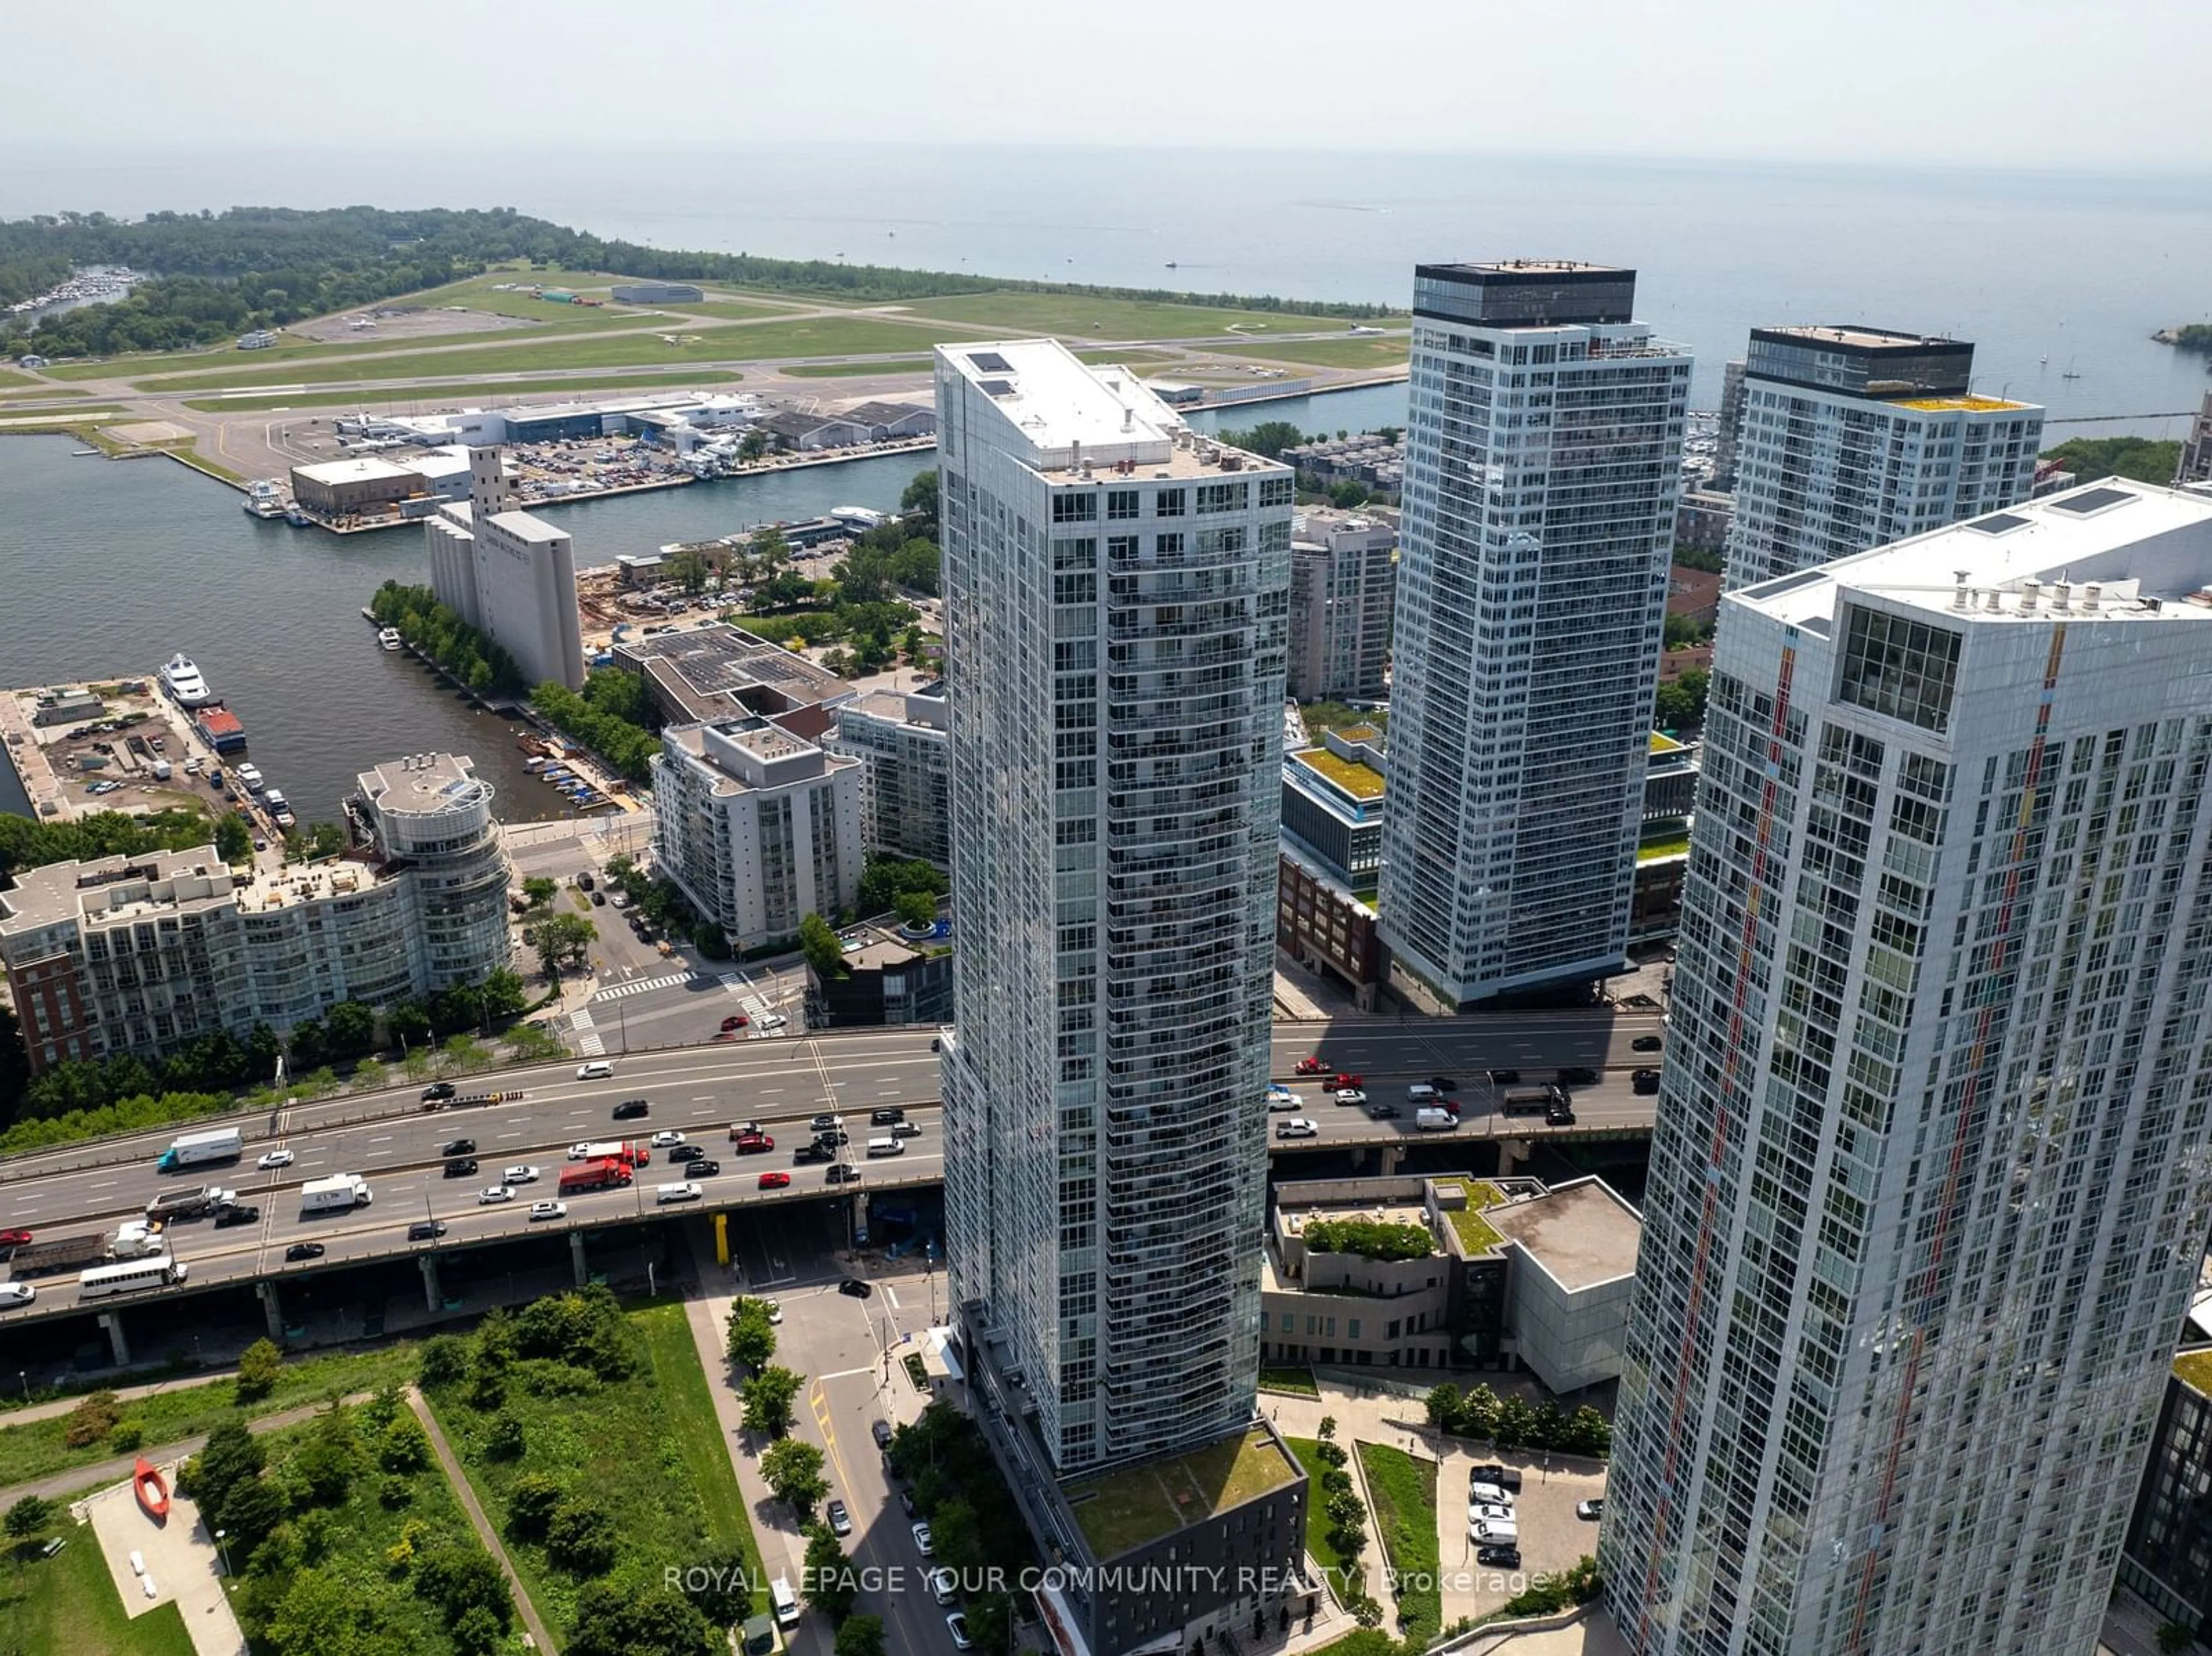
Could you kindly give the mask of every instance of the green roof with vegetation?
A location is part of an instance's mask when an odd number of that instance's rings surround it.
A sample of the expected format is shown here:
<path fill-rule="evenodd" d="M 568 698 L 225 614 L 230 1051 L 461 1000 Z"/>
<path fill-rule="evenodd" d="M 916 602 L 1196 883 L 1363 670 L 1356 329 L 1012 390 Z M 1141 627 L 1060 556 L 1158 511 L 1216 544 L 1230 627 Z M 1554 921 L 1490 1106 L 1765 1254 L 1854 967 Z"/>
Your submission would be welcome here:
<path fill-rule="evenodd" d="M 1295 752 L 1292 759 L 1317 773 L 1357 800 L 1367 801 L 1382 798 L 1386 788 L 1383 775 L 1364 762 L 1345 759 L 1322 746 Z"/>
<path fill-rule="evenodd" d="M 1150 1461 L 1066 1488 L 1065 1495 L 1097 1557 L 1103 1562 L 1183 1526 L 1203 1520 L 1294 1481 L 1300 1474 L 1263 1427 L 1254 1427 L 1236 1439 L 1163 1459 Z"/>
<path fill-rule="evenodd" d="M 2180 1354 L 2174 1361 L 2173 1370 L 2185 1381 L 2201 1392 L 2212 1396 L 2212 1348 Z"/>
<path fill-rule="evenodd" d="M 1689 848 L 1689 835 L 1686 828 L 1674 828 L 1662 831 L 1639 844 L 1637 852 L 1637 863 L 1644 864 L 1686 854 Z"/>
<path fill-rule="evenodd" d="M 1504 1239 L 1482 1216 L 1485 1209 L 1504 1204 L 1508 1198 L 1498 1186 L 1485 1180 L 1436 1180 L 1439 1192 L 1459 1188 L 1466 1192 L 1466 1205 L 1443 1210 L 1468 1256 L 1481 1256 L 1501 1246 Z"/>
<path fill-rule="evenodd" d="M 1425 1258 L 1435 1252 L 1434 1239 L 1423 1225 L 1353 1218 L 1310 1220 L 1299 1233 L 1309 1252 L 1322 1253 L 1352 1253 L 1373 1260 L 1393 1261 Z"/>

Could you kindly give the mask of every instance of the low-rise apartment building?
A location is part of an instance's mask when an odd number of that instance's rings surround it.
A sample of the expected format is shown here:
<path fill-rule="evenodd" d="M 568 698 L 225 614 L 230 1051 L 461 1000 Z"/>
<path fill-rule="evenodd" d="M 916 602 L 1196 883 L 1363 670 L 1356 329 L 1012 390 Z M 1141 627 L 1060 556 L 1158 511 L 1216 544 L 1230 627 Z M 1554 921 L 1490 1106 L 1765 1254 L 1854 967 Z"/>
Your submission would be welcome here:
<path fill-rule="evenodd" d="M 940 682 L 905 693 L 868 693 L 836 707 L 835 725 L 823 744 L 831 751 L 860 759 L 862 766 L 861 809 L 864 842 L 869 853 L 903 860 L 921 859 L 950 871 L 950 712 Z"/>
<path fill-rule="evenodd" d="M 655 852 L 658 864 L 701 914 L 720 925 L 732 948 L 740 950 L 794 936 L 808 912 L 834 917 L 856 902 L 862 865 L 860 760 L 836 754 L 768 719 L 743 715 L 665 728 L 653 767 L 656 809 Z"/>
<path fill-rule="evenodd" d="M 202 1035 L 264 1023 L 281 1032 L 345 1000 L 380 1007 L 483 980 L 512 958 L 506 907 L 511 872 L 490 808 L 492 792 L 464 758 L 440 754 L 415 756 L 362 773 L 347 809 L 355 842 L 348 852 L 313 864 L 233 869 L 212 846 L 56 864 L 26 871 L 0 898 L 0 945 L 34 1074 L 69 1059 L 161 1056 Z"/>
<path fill-rule="evenodd" d="M 1360 1010 L 1371 1010 L 1385 970 L 1385 952 L 1373 903 L 1355 893 L 1317 858 L 1287 847 L 1280 854 L 1277 894 L 1277 949 L 1311 971 L 1329 970 L 1346 983 Z"/>

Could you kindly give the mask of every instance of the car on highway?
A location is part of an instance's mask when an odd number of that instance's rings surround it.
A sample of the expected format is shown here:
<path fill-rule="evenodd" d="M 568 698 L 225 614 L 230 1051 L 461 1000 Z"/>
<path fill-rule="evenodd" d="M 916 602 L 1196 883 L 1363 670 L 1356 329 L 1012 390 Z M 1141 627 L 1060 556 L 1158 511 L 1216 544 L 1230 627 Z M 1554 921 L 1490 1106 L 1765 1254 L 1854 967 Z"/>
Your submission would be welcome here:
<path fill-rule="evenodd" d="M 775 1171 L 763 1173 L 758 1176 L 757 1187 L 763 1190 L 787 1188 L 792 1183 L 791 1174 L 787 1172 Z"/>
<path fill-rule="evenodd" d="M 1310 1118 L 1291 1117 L 1276 1123 L 1275 1136 L 1279 1139 L 1310 1138 L 1318 1137 L 1319 1125 Z"/>
<path fill-rule="evenodd" d="M 1476 1556 L 1479 1563 L 1490 1568 L 1516 1571 L 1522 1568 L 1522 1556 L 1516 1546 L 1500 1544 L 1486 1544 L 1477 1550 Z"/>
<path fill-rule="evenodd" d="M 480 1191 L 477 1199 L 478 1205 L 492 1205 L 512 1202 L 515 1197 L 514 1190 L 504 1185 L 485 1187 Z"/>
<path fill-rule="evenodd" d="M 1334 1089 L 1332 1096 L 1339 1105 L 1360 1106 L 1367 1103 L 1368 1095 L 1358 1088 L 1346 1087 Z"/>
<path fill-rule="evenodd" d="M 227 1228 L 257 1223 L 260 1217 L 259 1209 L 256 1206 L 234 1204 L 222 1208 L 216 1214 L 214 1222 L 215 1228 Z"/>
<path fill-rule="evenodd" d="M 451 1082 L 438 1082 L 425 1089 L 420 1095 L 421 1101 L 427 1103 L 441 1102 L 450 1101 L 457 1095 L 457 1088 Z"/>
<path fill-rule="evenodd" d="M 957 1649 L 965 1651 L 972 1648 L 973 1642 L 963 1612 L 959 1610 L 946 1614 L 945 1622 L 947 1630 Z M 925 1547 L 923 1550 L 927 1554 L 928 1550 Z"/>
<path fill-rule="evenodd" d="M 295 1160 L 295 1152 L 288 1149 L 280 1149 L 266 1152 L 257 1160 L 256 1166 L 259 1170 L 270 1170 L 289 1167 Z"/>
<path fill-rule="evenodd" d="M 33 1240 L 33 1234 L 29 1229 L 17 1228 L 0 1230 L 0 1246 L 15 1247 L 29 1245 Z"/>
<path fill-rule="evenodd" d="M 532 1222 L 559 1219 L 565 1216 L 568 1210 L 565 1203 L 556 1200 L 543 1200 L 532 1203 L 527 1216 Z"/>
<path fill-rule="evenodd" d="M 670 1162 L 678 1164 L 696 1161 L 704 1157 L 708 1153 L 703 1146 L 689 1143 L 678 1143 L 669 1147 L 667 1159 Z"/>
<path fill-rule="evenodd" d="M 827 1504 L 826 1513 L 832 1533 L 841 1538 L 847 1537 L 852 1533 L 853 1525 L 848 1509 L 842 1500 L 832 1498 Z"/>
<path fill-rule="evenodd" d="M 838 1286 L 838 1292 L 846 1296 L 865 1299 L 872 1296 L 873 1292 L 872 1284 L 860 1278 L 846 1277 L 841 1280 Z"/>
<path fill-rule="evenodd" d="M 1559 1101 L 1553 1104 L 1546 1110 L 1546 1123 L 1550 1125 L 1571 1125 L 1576 1124 L 1577 1116 L 1570 1102 Z"/>
<path fill-rule="evenodd" d="M 721 1171 L 719 1162 L 701 1156 L 690 1161 L 684 1168 L 688 1176 L 695 1180 L 718 1176 Z"/>
<path fill-rule="evenodd" d="M 916 1138 L 921 1136 L 923 1131 L 917 1124 L 902 1120 L 890 1125 L 890 1137 L 896 1139 Z"/>
<path fill-rule="evenodd" d="M 1288 1089 L 1274 1086 L 1268 1089 L 1266 1100 L 1267 1111 L 1273 1112 L 1297 1109 L 1299 1102 L 1297 1095 Z"/>
<path fill-rule="evenodd" d="M 1378 1120 L 1397 1119 L 1402 1114 L 1398 1106 L 1386 1101 L 1372 1101 L 1366 1107 L 1366 1113 L 1370 1119 Z"/>
<path fill-rule="evenodd" d="M 1487 1073 L 1489 1081 L 1493 1086 L 1499 1087 L 1516 1085 L 1521 1082 L 1521 1072 L 1516 1068 L 1491 1069 Z"/>
<path fill-rule="evenodd" d="M 542 1176 L 541 1170 L 538 1166 L 530 1164 L 519 1164 L 505 1168 L 501 1176 L 502 1185 L 509 1186 L 538 1181 Z"/>
<path fill-rule="evenodd" d="M 798 1149 L 794 1153 L 794 1165 L 799 1165 L 830 1162 L 836 1159 L 835 1150 L 818 1143 L 811 1143 Z"/>
<path fill-rule="evenodd" d="M 319 1259 L 325 1256 L 326 1250 L 323 1244 L 313 1242 L 299 1242 L 292 1245 L 287 1248 L 284 1258 L 287 1262 L 298 1262 Z"/>
<path fill-rule="evenodd" d="M 1659 1089 L 1661 1077 L 1660 1071 L 1647 1068 L 1636 1070 L 1632 1076 L 1632 1089 L 1638 1095 L 1655 1095 Z"/>
<path fill-rule="evenodd" d="M 479 1164 L 477 1159 L 471 1157 L 464 1157 L 445 1162 L 442 1171 L 443 1176 L 447 1179 L 463 1178 L 475 1175 L 479 1170 Z"/>
<path fill-rule="evenodd" d="M 446 1234 L 448 1228 L 445 1221 L 426 1220 L 411 1222 L 406 1234 L 409 1240 L 434 1240 Z"/>
<path fill-rule="evenodd" d="M 872 1109 L 870 1115 L 871 1125 L 894 1125 L 902 1122 L 907 1119 L 903 1107 L 889 1107 Z"/>
<path fill-rule="evenodd" d="M 733 1142 L 749 1136 L 765 1136 L 767 1130 L 763 1123 L 756 1119 L 748 1119 L 733 1123 L 729 1130 L 729 1137 Z"/>
<path fill-rule="evenodd" d="M 0 1306 L 17 1306 L 29 1304 L 36 1299 L 36 1288 L 32 1284 L 12 1282 L 0 1283 Z"/>
<path fill-rule="evenodd" d="M 843 1124 L 841 1116 L 830 1113 L 817 1113 L 811 1118 L 808 1125 L 811 1130 L 818 1133 L 831 1130 L 842 1130 Z"/>
<path fill-rule="evenodd" d="M 1639 1052 L 1653 1052 L 1661 1050 L 1662 1046 L 1662 1037 L 1653 1034 L 1636 1037 L 1632 1043 L 1632 1050 Z"/>
<path fill-rule="evenodd" d="M 750 1018 L 746 1014 L 738 1013 L 725 1017 L 720 1021 L 720 1028 L 722 1033 L 729 1033 L 749 1027 Z"/>
<path fill-rule="evenodd" d="M 849 1137 L 842 1127 L 836 1127 L 816 1133 L 814 1141 L 817 1146 L 833 1150 L 850 1143 Z"/>
<path fill-rule="evenodd" d="M 650 1114 L 650 1102 L 644 1099 L 635 1099 L 619 1102 L 612 1108 L 611 1118 L 617 1120 L 642 1119 Z"/>
<path fill-rule="evenodd" d="M 920 1553 L 926 1557 L 933 1556 L 931 1527 L 927 1520 L 915 1522 L 911 1527 L 911 1533 Z"/>
<path fill-rule="evenodd" d="M 472 1154 L 478 1149 L 473 1138 L 461 1137 L 448 1142 L 441 1147 L 441 1155 L 448 1157 L 465 1156 Z"/>
<path fill-rule="evenodd" d="M 686 1135 L 680 1131 L 667 1128 L 653 1133 L 650 1142 L 653 1147 L 658 1149 L 669 1149 L 684 1145 L 687 1143 Z"/>
<path fill-rule="evenodd" d="M 733 1141 L 736 1153 L 741 1156 L 771 1152 L 776 1147 L 774 1137 L 764 1133 L 753 1132 L 738 1135 Z"/>
<path fill-rule="evenodd" d="M 1363 1078 L 1359 1075 L 1340 1072 L 1334 1077 L 1331 1085 L 1337 1089 L 1357 1089 L 1363 1085 Z"/>
<path fill-rule="evenodd" d="M 582 1081 L 611 1079 L 614 1072 L 612 1065 L 604 1060 L 593 1060 L 578 1066 L 576 1079 Z"/>
<path fill-rule="evenodd" d="M 836 1162 L 828 1168 L 825 1182 L 831 1185 L 856 1184 L 861 1182 L 861 1172 L 858 1167 L 851 1163 Z"/>
<path fill-rule="evenodd" d="M 1595 1069 L 1586 1066 L 1561 1067 L 1556 1073 L 1556 1083 L 1563 1087 L 1591 1086 L 1597 1085 L 1601 1078 Z"/>
<path fill-rule="evenodd" d="M 1578 1519 L 1595 1521 L 1602 1520 L 1604 1503 L 1603 1496 L 1577 1501 L 1575 1513 Z"/>
<path fill-rule="evenodd" d="M 1452 1077 L 1443 1076 L 1432 1076 L 1427 1083 L 1438 1093 L 1446 1093 L 1456 1090 L 1456 1083 Z"/>
<path fill-rule="evenodd" d="M 1325 1066 L 1322 1059 L 1316 1055 L 1298 1059 L 1294 1066 L 1295 1072 L 1301 1076 L 1318 1075 L 1324 1071 Z"/>

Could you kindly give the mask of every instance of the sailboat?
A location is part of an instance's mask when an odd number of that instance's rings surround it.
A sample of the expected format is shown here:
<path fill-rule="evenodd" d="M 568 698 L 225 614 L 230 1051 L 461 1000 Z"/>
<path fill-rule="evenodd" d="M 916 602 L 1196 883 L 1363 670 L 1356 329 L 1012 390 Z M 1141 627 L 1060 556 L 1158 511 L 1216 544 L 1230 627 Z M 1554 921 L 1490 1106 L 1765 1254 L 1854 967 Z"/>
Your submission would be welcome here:
<path fill-rule="evenodd" d="M 2082 377 L 2075 370 L 2074 364 L 2077 358 L 2070 358 L 2067 369 L 2061 374 L 2063 380 L 2073 380 Z"/>

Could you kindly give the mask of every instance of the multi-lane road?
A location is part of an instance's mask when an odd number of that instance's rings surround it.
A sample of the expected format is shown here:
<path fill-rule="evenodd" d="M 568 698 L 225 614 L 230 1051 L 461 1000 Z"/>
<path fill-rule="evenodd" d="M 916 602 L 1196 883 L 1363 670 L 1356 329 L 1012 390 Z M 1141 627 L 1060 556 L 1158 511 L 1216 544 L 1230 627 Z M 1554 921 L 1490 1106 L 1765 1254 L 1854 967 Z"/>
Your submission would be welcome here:
<path fill-rule="evenodd" d="M 678 1130 L 705 1146 L 723 1171 L 703 1182 L 706 1205 L 739 1208 L 837 1194 L 820 1165 L 794 1165 L 792 1153 L 811 1137 L 807 1118 L 824 1111 L 843 1116 L 866 1190 L 939 1182 L 943 1174 L 933 1030 L 848 1032 L 669 1051 L 614 1059 L 611 1079 L 580 1080 L 573 1059 L 464 1086 L 505 1089 L 506 1102 L 425 1112 L 414 1089 L 298 1106 L 240 1122 L 246 1144 L 240 1162 L 162 1175 L 152 1165 L 171 1131 L 10 1158 L 0 1165 L 0 1229 L 28 1228 L 41 1242 L 94 1234 L 140 1213 L 157 1193 L 197 1184 L 219 1184 L 260 1210 L 256 1223 L 218 1228 L 206 1219 L 171 1227 L 173 1253 L 190 1265 L 192 1287 L 210 1286 L 550 1230 L 592 1228 L 653 1215 L 657 1185 L 682 1176 L 661 1150 L 630 1188 L 570 1196 L 563 1219 L 532 1221 L 529 1201 L 553 1198 L 571 1143 Z M 1653 1101 L 1632 1090 L 1630 1070 L 1657 1060 L 1632 1044 L 1660 1031 L 1656 1016 L 1561 1013 L 1439 1021 L 1276 1027 L 1272 1071 L 1300 1096 L 1295 1113 L 1319 1124 L 1317 1137 L 1271 1143 L 1288 1172 L 1317 1151 L 1449 1139 L 1414 1130 L 1406 1086 L 1442 1074 L 1459 1082 L 1464 1115 L 1455 1137 L 1537 1137 L 1648 1130 Z M 1548 1129 L 1540 1119 L 1501 1119 L 1482 1072 L 1489 1067 L 1517 1067 L 1534 1083 L 1571 1064 L 1601 1069 L 1601 1084 L 1577 1091 L 1574 1128 Z M 1377 1121 L 1327 1096 L 1326 1079 L 1296 1077 L 1297 1061 L 1310 1054 L 1364 1078 L 1370 1097 L 1399 1104 L 1401 1117 Z M 374 1201 L 347 1214 L 302 1216 L 298 1186 L 341 1171 L 368 1179 Z M 897 1106 L 921 1131 L 897 1157 L 866 1158 L 870 1111 Z M 479 1205 L 477 1193 L 514 1164 L 538 1167 L 541 1177 L 506 1205 Z M 41 1277 L 38 1301 L 7 1317 L 58 1314 L 75 1307 L 74 1276 Z M 738 1119 L 760 1119 L 778 1141 L 769 1155 L 736 1156 L 726 1129 Z M 464 1179 L 444 1177 L 445 1145 L 472 1139 L 478 1172 Z M 614 1107 L 634 1098 L 650 1101 L 647 1119 L 615 1121 Z M 319 1259 L 288 1263 L 287 1248 L 305 1240 L 325 1247 Z M 440 1237 L 410 1241 L 407 1228 L 427 1219 L 446 1225 Z M 280 1147 L 293 1153 L 289 1166 L 263 1171 L 256 1161 Z M 763 1171 L 789 1173 L 788 1188 L 760 1189 Z"/>

